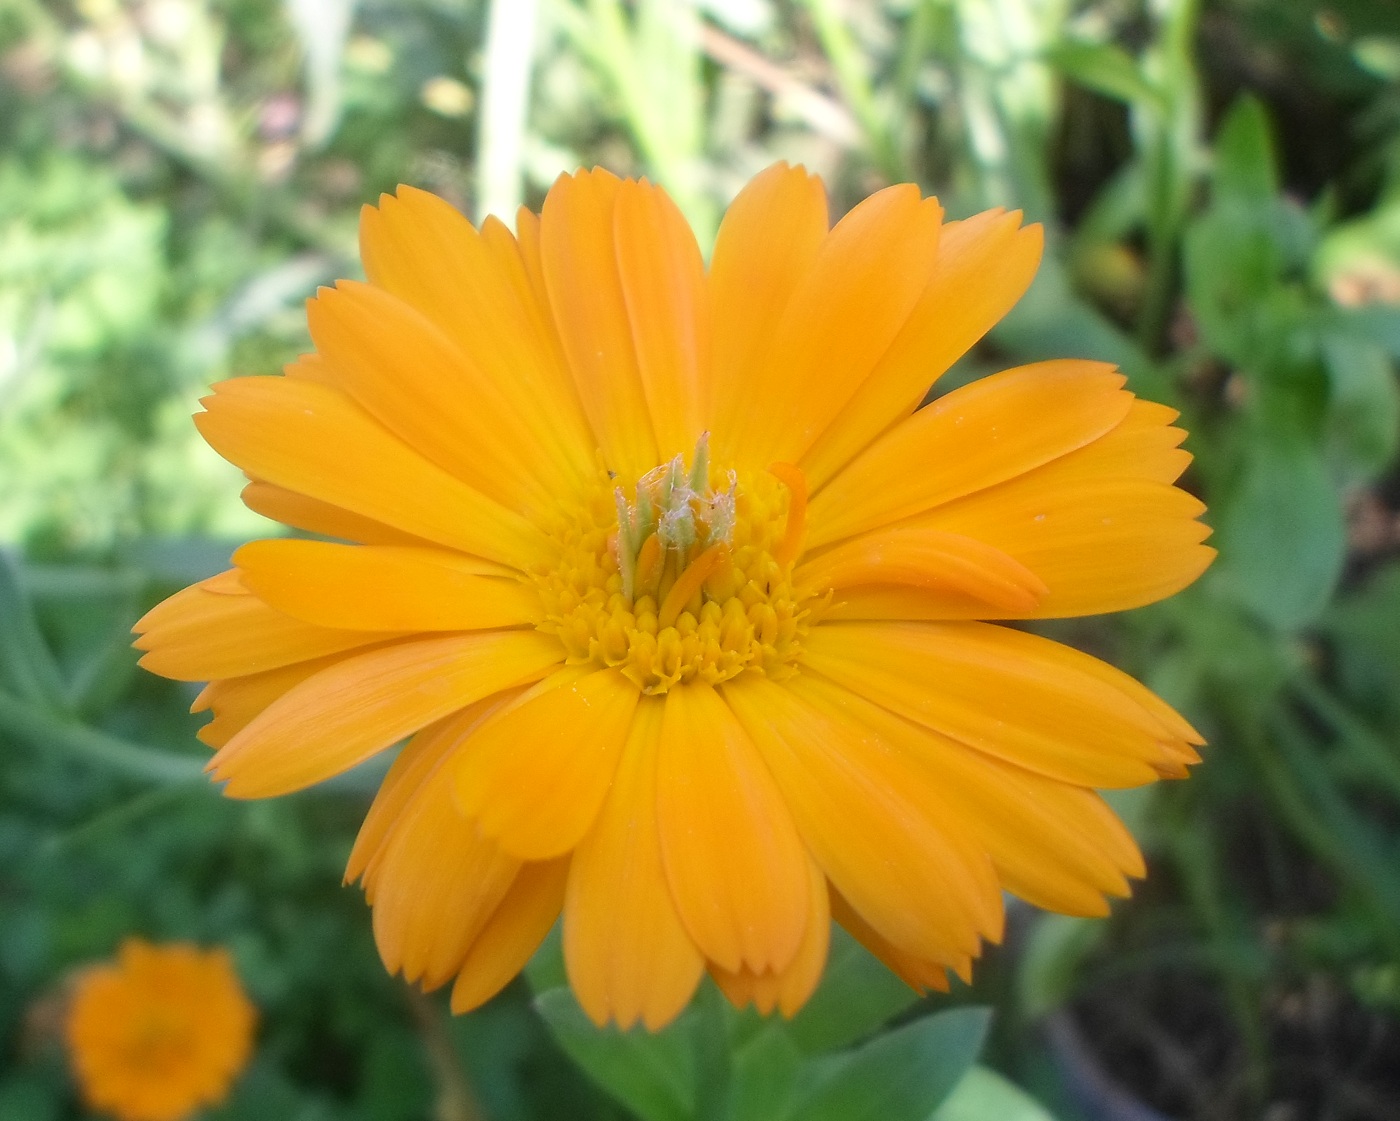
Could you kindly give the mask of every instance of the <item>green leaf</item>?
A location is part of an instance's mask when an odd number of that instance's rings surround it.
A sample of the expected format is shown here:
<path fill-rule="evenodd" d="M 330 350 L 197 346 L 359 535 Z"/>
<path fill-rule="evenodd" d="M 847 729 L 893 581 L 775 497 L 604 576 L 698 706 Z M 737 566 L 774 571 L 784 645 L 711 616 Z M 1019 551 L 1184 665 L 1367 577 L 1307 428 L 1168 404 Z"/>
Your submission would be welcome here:
<path fill-rule="evenodd" d="M 882 1035 L 859 1048 L 838 1056 L 811 1060 L 802 1073 L 802 1085 L 793 1117 L 806 1121 L 924 1121 L 962 1079 L 979 1054 L 989 1025 L 990 1011 L 979 1008 L 957 1008 L 915 1021 Z"/>
<path fill-rule="evenodd" d="M 1121 48 L 1113 44 L 1072 40 L 1055 45 L 1046 54 L 1047 61 L 1069 79 L 1104 96 L 1129 104 L 1147 104 L 1160 109 L 1163 105 L 1162 93 L 1145 78 L 1137 62 Z"/>
<path fill-rule="evenodd" d="M 1080 977 L 1080 965 L 1102 940 L 1105 928 L 1103 923 L 1066 915 L 1042 914 L 1037 916 L 1030 929 L 1016 972 L 1017 997 L 1020 1010 L 1029 1019 L 1037 1019 L 1067 1002 L 1073 994 Z"/>
<path fill-rule="evenodd" d="M 1389 465 L 1400 442 L 1400 390 L 1391 361 L 1381 346 L 1361 335 L 1342 331 L 1331 331 L 1322 336 L 1321 349 L 1329 379 L 1328 428 L 1333 445 L 1342 460 L 1365 477 L 1375 476 Z"/>
<path fill-rule="evenodd" d="M 792 1038 L 801 1049 L 811 1054 L 845 1047 L 875 1030 L 916 1001 L 916 994 L 842 929 L 833 927 L 828 963 L 819 988 L 789 1025 Z"/>
<path fill-rule="evenodd" d="M 1340 499 L 1329 477 L 1321 452 L 1301 437 L 1288 437 L 1276 429 L 1260 431 L 1248 448 L 1243 477 L 1234 495 L 1224 508 L 1219 537 L 1221 577 L 1235 599 L 1277 630 L 1294 631 L 1313 621 L 1326 606 L 1340 577 L 1345 554 L 1345 526 Z"/>
<path fill-rule="evenodd" d="M 945 1101 L 927 1121 L 1055 1121 L 1053 1115 L 1029 1095 L 1007 1079 L 986 1067 L 977 1065 L 970 1070 Z"/>
<path fill-rule="evenodd" d="M 694 1108 L 694 1074 L 688 1013 L 660 1032 L 651 1033 L 640 1028 L 624 1033 L 613 1028 L 599 1029 L 589 1020 L 567 988 L 557 988 L 538 995 L 534 1004 L 562 1048 L 594 1081 L 646 1121 L 690 1121 Z"/>
<path fill-rule="evenodd" d="M 1217 205 L 1249 207 L 1264 205 L 1271 206 L 1278 193 L 1275 152 L 1266 110 L 1256 98 L 1246 95 L 1236 101 L 1223 120 L 1215 139 L 1215 162 L 1212 180 L 1213 203 Z"/>
<path fill-rule="evenodd" d="M 17 567 L 4 552 L 0 550 L 0 684 L 31 704 L 51 712 L 61 712 L 66 708 L 64 684 L 52 654 L 39 629 L 28 597 L 21 584 Z"/>
<path fill-rule="evenodd" d="M 732 1059 L 729 1121 L 771 1121 L 788 1115 L 802 1055 L 792 1037 L 787 1025 L 779 1021 L 770 1021 L 735 1052 Z"/>

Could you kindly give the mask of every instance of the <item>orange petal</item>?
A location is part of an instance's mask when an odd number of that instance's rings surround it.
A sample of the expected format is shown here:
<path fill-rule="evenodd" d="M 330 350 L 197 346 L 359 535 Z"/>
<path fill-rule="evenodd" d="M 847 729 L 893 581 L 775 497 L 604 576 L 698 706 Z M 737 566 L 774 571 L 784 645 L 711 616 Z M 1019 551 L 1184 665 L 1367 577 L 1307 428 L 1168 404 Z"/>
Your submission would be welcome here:
<path fill-rule="evenodd" d="M 402 971 L 406 979 L 430 990 L 444 983 L 461 968 L 470 947 L 507 894 L 521 866 L 484 838 L 454 805 L 451 774 L 441 766 L 423 784 L 394 823 L 375 874 L 373 905 L 373 929 L 383 962 L 390 973 Z"/>
<path fill-rule="evenodd" d="M 885 430 L 917 409 L 932 384 L 1009 311 L 1029 286 L 1041 258 L 1043 238 L 1039 225 L 1018 229 L 1020 214 L 991 211 L 943 227 L 930 277 L 906 324 L 853 397 L 801 460 L 814 489 L 819 488 Z"/>
<path fill-rule="evenodd" d="M 606 171 L 596 170 L 560 176 L 548 193 L 541 212 L 540 257 L 549 303 L 586 414 L 610 469 L 635 479 L 659 461 L 614 245 L 614 220 L 621 181 Z"/>
<path fill-rule="evenodd" d="M 245 506 L 256 513 L 292 528 L 323 536 L 360 543 L 378 545 L 426 545 L 424 540 L 346 510 L 271 484 L 254 480 L 244 488 L 241 496 Z"/>
<path fill-rule="evenodd" d="M 454 1014 L 463 1014 L 477 1008 L 499 992 L 524 968 L 559 916 L 563 904 L 569 865 L 567 858 L 523 865 L 507 894 L 470 946 L 451 993 L 451 1009 Z"/>
<path fill-rule="evenodd" d="M 921 996 L 931 991 L 949 992 L 948 969 L 970 977 L 971 958 L 964 956 L 954 963 L 926 960 L 900 950 L 875 930 L 834 888 L 830 893 L 830 905 L 833 919 L 841 925 L 871 953 Z"/>
<path fill-rule="evenodd" d="M 705 378 L 709 368 L 709 339 L 704 264 L 694 236 L 679 209 L 664 191 L 650 184 L 628 180 L 619 187 L 614 218 L 617 264 L 638 362 L 638 368 L 662 460 L 691 451 L 704 428 L 704 418 L 708 413 Z"/>
<path fill-rule="evenodd" d="M 344 876 L 345 884 L 363 877 L 366 893 L 372 897 L 373 885 L 384 843 L 400 815 L 423 784 L 476 727 L 502 706 L 515 698 L 520 690 L 508 690 L 487 697 L 423 729 L 412 737 L 399 753 L 383 779 L 355 840 Z"/>
<path fill-rule="evenodd" d="M 657 823 L 657 768 L 664 702 L 658 698 L 643 698 L 637 709 L 630 735 L 608 796 L 593 827 L 573 855 L 565 897 L 563 939 L 566 965 L 572 989 L 585 1012 L 600 1027 L 612 1018 L 624 1031 L 639 1020 L 654 1031 L 674 1019 L 689 1001 L 703 973 L 704 961 L 679 919 L 663 867 Z"/>
<path fill-rule="evenodd" d="M 537 592 L 514 577 L 499 578 L 501 567 L 441 549 L 386 546 L 358 546 L 289 539 L 268 539 L 243 545 L 232 557 L 246 586 L 271 606 L 298 619 L 322 626 L 400 632 L 461 630 L 533 625 L 543 617 Z"/>
<path fill-rule="evenodd" d="M 488 217 L 479 232 L 447 202 L 427 192 L 400 185 L 396 196 L 382 195 L 379 207 L 362 209 L 360 240 L 368 280 L 412 305 L 444 332 L 490 383 L 493 393 L 535 435 L 533 440 L 552 468 L 577 485 L 592 480 L 594 443 L 566 367 L 529 280 L 516 240 L 499 220 Z"/>
<path fill-rule="evenodd" d="M 463 812 L 476 821 L 483 834 L 520 859 L 541 860 L 561 855 L 574 848 L 595 819 L 613 778 L 640 694 L 636 686 L 614 669 L 585 673 L 571 666 L 541 683 L 475 733 L 454 765 L 457 795 Z"/>
<path fill-rule="evenodd" d="M 490 694 L 543 677 L 563 658 L 557 641 L 536 631 L 475 633 L 406 640 L 347 658 L 300 684 L 268 708 L 215 755 L 209 767 L 217 781 L 227 781 L 225 793 L 234 797 L 268 797 L 308 787 L 349 769 L 407 735 Z"/>
<path fill-rule="evenodd" d="M 1066 360 L 1029 365 L 987 377 L 945 395 L 892 429 L 814 496 L 810 503 L 808 549 L 901 519 L 1016 477 L 1087 444 L 1114 428 L 1128 413 L 1133 397 L 1121 388 L 1125 379 L 1108 364 Z"/>
<path fill-rule="evenodd" d="M 1013 557 L 1044 581 L 1048 592 L 1030 610 L 999 604 L 993 611 L 966 602 L 917 598 L 899 606 L 903 618 L 1050 618 L 1105 613 L 1128 609 L 1166 598 L 1192 583 L 1210 565 L 1216 551 L 1200 543 L 1212 531 L 1196 519 L 1204 507 L 1185 491 L 1154 482 L 1106 479 L 1091 483 L 1065 484 L 1036 472 L 998 488 L 936 509 L 918 520 L 919 527 L 973 536 Z M 840 617 L 875 617 L 870 611 L 846 608 Z M 867 598 L 859 606 L 867 609 L 873 601 Z"/>
<path fill-rule="evenodd" d="M 217 452 L 255 477 L 433 541 L 521 569 L 549 558 L 548 542 L 531 523 L 438 468 L 389 433 L 344 395 L 318 383 L 281 377 L 250 377 L 221 382 L 204 402 L 207 411 L 194 417 L 198 429 Z"/>
<path fill-rule="evenodd" d="M 940 799 L 925 775 L 901 755 L 848 721 L 833 717 L 796 692 L 807 675 L 801 674 L 781 686 L 754 674 L 733 679 L 722 686 L 723 695 L 753 739 L 778 784 L 808 848 L 828 878 L 884 936 L 905 951 L 929 960 L 952 962 L 977 952 L 980 935 L 999 939 L 1002 920 L 999 887 L 986 853 L 939 818 Z"/>
<path fill-rule="evenodd" d="M 1133 694 L 1090 668 L 1095 659 L 1048 639 L 1004 627 L 979 623 L 851 623 L 822 624 L 809 634 L 803 659 L 811 669 L 892 711 L 979 750 L 1060 781 L 1091 787 L 1126 787 L 1156 780 L 1156 765 L 1171 758 L 1171 733 Z"/>
<path fill-rule="evenodd" d="M 842 589 L 863 585 L 896 585 L 954 593 L 1000 610 L 1025 613 L 1032 610 L 1049 589 L 1034 572 L 1004 552 L 969 536 L 916 527 L 902 527 L 877 531 L 848 540 L 804 563 L 793 576 L 797 586 L 814 590 Z"/>
<path fill-rule="evenodd" d="M 511 509 L 550 507 L 552 494 L 571 481 L 567 457 L 557 456 L 548 430 L 531 428 L 525 413 L 504 393 L 495 379 L 458 348 L 453 339 L 408 304 L 383 289 L 352 281 L 340 281 L 335 288 L 323 288 L 307 304 L 308 327 L 320 353 L 337 374 L 337 384 L 385 427 L 432 462 Z"/>
<path fill-rule="evenodd" d="M 776 1008 L 789 1019 L 805 1004 L 817 987 L 825 966 L 829 944 L 831 922 L 826 881 L 817 865 L 809 858 L 809 910 L 801 944 L 791 963 L 783 971 L 755 973 L 747 969 L 730 973 L 711 963 L 709 969 L 711 976 L 736 1008 L 741 1009 L 752 1003 L 762 1015 L 768 1015 Z"/>
<path fill-rule="evenodd" d="M 778 162 L 751 180 L 733 201 L 720 224 L 709 273 L 709 299 L 713 337 L 711 356 L 712 418 L 710 425 L 720 459 L 732 459 L 732 436 L 754 405 L 754 387 L 766 377 L 764 365 L 773 330 L 813 266 L 828 231 L 827 204 L 822 180 L 801 168 Z"/>
<path fill-rule="evenodd" d="M 843 713 L 925 767 L 945 797 L 945 811 L 986 849 L 1007 889 L 1038 906 L 1068 914 L 1099 916 L 1109 911 L 1103 894 L 1124 896 L 1130 893 L 1124 875 L 1144 875 L 1143 860 L 1128 832 L 1094 791 L 1047 778 L 988 756 L 911 723 L 814 675 L 805 687 L 824 696 Z"/>
<path fill-rule="evenodd" d="M 208 580 L 182 590 L 151 609 L 132 629 L 139 635 L 133 645 L 146 652 L 139 663 L 151 672 L 179 680 L 200 681 L 244 676 L 382 641 L 391 636 L 379 633 L 324 628 L 308 624 L 270 608 L 253 595 L 230 595 L 208 590 Z"/>
<path fill-rule="evenodd" d="M 917 187 L 905 184 L 884 189 L 855 206 L 830 232 L 781 315 L 771 323 L 756 378 L 748 390 L 748 404 L 733 417 L 734 428 L 718 437 L 739 462 L 755 465 L 780 460 L 796 462 L 847 403 L 900 330 L 926 283 L 938 240 L 942 211 L 936 200 L 921 201 Z"/>
<path fill-rule="evenodd" d="M 736 973 L 742 966 L 755 973 L 784 971 L 798 952 L 809 911 L 807 857 L 781 796 L 741 725 L 710 685 L 675 685 L 666 695 L 658 781 L 657 812 L 667 877 L 681 917 L 700 950 L 722 969 Z"/>
<path fill-rule="evenodd" d="M 213 709 L 214 719 L 199 729 L 196 736 L 204 743 L 212 747 L 221 747 L 274 701 L 302 681 L 339 661 L 343 655 L 335 655 L 304 661 L 254 674 L 211 681 L 199 694 L 190 711 L 195 712 Z"/>

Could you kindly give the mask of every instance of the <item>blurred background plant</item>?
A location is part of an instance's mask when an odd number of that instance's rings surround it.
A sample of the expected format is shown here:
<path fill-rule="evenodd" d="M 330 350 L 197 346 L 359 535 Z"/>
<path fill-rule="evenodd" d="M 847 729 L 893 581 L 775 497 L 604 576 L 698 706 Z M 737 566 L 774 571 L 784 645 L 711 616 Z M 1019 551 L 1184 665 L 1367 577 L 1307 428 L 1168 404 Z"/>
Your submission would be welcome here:
<path fill-rule="evenodd" d="M 1390 0 L 554 0 L 0 0 L 0 689 L 0 1117 L 37 1121 L 78 1116 L 57 1043 L 65 975 L 133 933 L 229 945 L 264 1019 L 254 1068 L 216 1116 L 232 1119 L 801 1119 L 1150 1118 L 1400 1118 L 1400 394 L 1400 8 Z M 479 1013 L 459 1019 L 382 975 L 358 892 L 337 886 L 349 842 L 377 775 L 361 773 L 277 803 L 227 804 L 203 784 L 185 688 L 136 674 L 126 628 L 158 597 L 223 567 L 232 545 L 266 527 L 237 503 L 238 475 L 199 442 L 187 418 L 207 384 L 233 373 L 271 372 L 307 346 L 300 302 L 317 284 L 354 274 L 357 207 L 403 181 L 441 193 L 474 217 L 537 202 L 556 173 L 594 162 L 665 183 L 706 242 L 738 185 L 778 157 L 823 173 L 837 214 L 882 184 L 909 179 L 940 195 L 954 217 L 1002 204 L 1046 223 L 1050 246 L 1036 285 L 1011 317 L 939 387 L 1021 361 L 1073 354 L 1118 362 L 1139 392 L 1181 408 L 1222 559 L 1195 588 L 1123 618 L 1057 624 L 1053 631 L 1126 667 L 1184 709 L 1212 743 L 1194 779 L 1117 800 L 1148 848 L 1150 880 L 1102 923 L 1016 912 L 1006 947 L 992 950 L 973 987 L 922 1005 L 844 940 L 819 998 L 790 1026 L 699 1006 L 656 1038 L 594 1032 L 579 1017 L 548 947 L 522 982 Z"/>

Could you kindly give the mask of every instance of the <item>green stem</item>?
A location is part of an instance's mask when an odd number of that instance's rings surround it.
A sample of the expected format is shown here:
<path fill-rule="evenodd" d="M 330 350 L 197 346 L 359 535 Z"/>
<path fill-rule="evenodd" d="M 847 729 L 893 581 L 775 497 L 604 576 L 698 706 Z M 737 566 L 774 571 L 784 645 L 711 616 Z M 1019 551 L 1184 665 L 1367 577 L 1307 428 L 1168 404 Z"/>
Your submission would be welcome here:
<path fill-rule="evenodd" d="M 168 784 L 204 781 L 203 761 L 199 758 L 152 749 L 111 735 L 63 717 L 41 711 L 5 693 L 0 693 L 0 729 L 43 747 L 57 747 L 81 758 L 135 778 Z"/>
<path fill-rule="evenodd" d="M 1257 984 L 1252 984 L 1227 964 L 1233 959 L 1229 947 L 1248 941 L 1226 906 L 1217 857 L 1222 848 L 1209 821 L 1201 820 L 1189 827 L 1173 830 L 1172 850 L 1188 894 L 1205 927 L 1232 1012 L 1250 1060 L 1248 1070 L 1261 1073 L 1269 1067 L 1267 1039 L 1260 1012 L 1260 997 Z M 1257 1077 L 1251 1077 L 1248 1090 L 1257 1103 L 1265 1089 Z"/>
<path fill-rule="evenodd" d="M 1365 764 L 1371 773 L 1383 780 L 1396 797 L 1400 797 L 1400 761 L 1391 745 L 1383 741 L 1368 726 L 1307 672 L 1298 672 L 1291 683 L 1305 704 L 1324 720 L 1342 740 L 1358 761 Z"/>

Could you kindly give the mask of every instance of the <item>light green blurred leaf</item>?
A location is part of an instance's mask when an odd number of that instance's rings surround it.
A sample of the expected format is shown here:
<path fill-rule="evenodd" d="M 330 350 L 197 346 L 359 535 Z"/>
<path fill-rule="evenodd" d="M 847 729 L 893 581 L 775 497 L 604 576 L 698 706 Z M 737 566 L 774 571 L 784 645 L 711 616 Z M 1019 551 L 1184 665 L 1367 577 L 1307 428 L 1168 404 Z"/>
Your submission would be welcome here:
<path fill-rule="evenodd" d="M 22 699 L 45 710 L 59 712 L 66 708 L 64 684 L 53 656 L 39 629 L 28 597 L 22 585 L 17 565 L 0 549 L 0 684 Z"/>
<path fill-rule="evenodd" d="M 802 1056 L 792 1037 L 787 1024 L 773 1019 L 735 1051 L 732 1059 L 730 1096 L 728 1121 L 770 1121 L 787 1116 Z"/>
<path fill-rule="evenodd" d="M 1069 40 L 1054 46 L 1047 54 L 1048 61 L 1066 77 L 1105 96 L 1128 104 L 1143 103 L 1160 108 L 1163 99 L 1161 93 L 1143 74 L 1137 62 L 1120 47 L 1112 43 Z"/>
<path fill-rule="evenodd" d="M 561 1047 L 593 1080 L 646 1121 L 690 1121 L 694 1107 L 694 1075 L 688 1015 L 684 1015 L 660 1032 L 651 1033 L 640 1027 L 624 1033 L 612 1028 L 599 1029 L 589 1020 L 567 988 L 557 988 L 536 996 L 535 1005 Z"/>
<path fill-rule="evenodd" d="M 1055 1121 L 1053 1115 L 1028 1094 L 1006 1078 L 984 1066 L 976 1065 L 970 1070 L 945 1101 L 927 1121 Z"/>
<path fill-rule="evenodd" d="M 1351 332 L 1331 331 L 1322 337 L 1322 354 L 1329 378 L 1328 433 L 1339 456 L 1363 476 L 1372 476 L 1384 470 L 1394 457 L 1400 438 L 1400 388 L 1391 361 L 1383 348 L 1365 337 Z"/>
<path fill-rule="evenodd" d="M 1221 576 L 1235 598 L 1276 629 L 1291 632 L 1314 621 L 1327 604 L 1341 574 L 1346 546 L 1344 512 L 1321 452 L 1302 437 L 1276 431 L 1260 431 L 1248 447 L 1241 482 L 1220 514 L 1219 540 Z"/>
<path fill-rule="evenodd" d="M 855 1050 L 837 1056 L 812 1060 L 804 1070 L 793 1117 L 806 1121 L 923 1121 L 962 1079 L 980 1052 L 989 1024 L 990 1011 L 979 1008 L 957 1008 L 924 1018 L 883 1034 Z"/>
<path fill-rule="evenodd" d="M 1267 114 L 1262 104 L 1253 96 L 1244 96 L 1234 103 L 1221 124 L 1215 138 L 1212 183 L 1212 201 L 1214 205 L 1245 208 L 1270 206 L 1278 192 L 1276 157 Z"/>
<path fill-rule="evenodd" d="M 1101 942 L 1105 928 L 1103 923 L 1065 915 L 1039 914 L 1031 927 L 1018 963 L 1016 973 L 1017 1000 L 1021 1014 L 1034 1021 L 1064 1004 L 1073 994 L 1079 975 L 1079 967 L 1090 952 Z"/>

